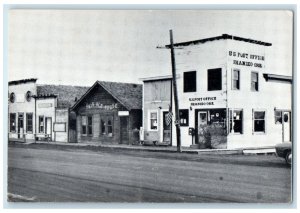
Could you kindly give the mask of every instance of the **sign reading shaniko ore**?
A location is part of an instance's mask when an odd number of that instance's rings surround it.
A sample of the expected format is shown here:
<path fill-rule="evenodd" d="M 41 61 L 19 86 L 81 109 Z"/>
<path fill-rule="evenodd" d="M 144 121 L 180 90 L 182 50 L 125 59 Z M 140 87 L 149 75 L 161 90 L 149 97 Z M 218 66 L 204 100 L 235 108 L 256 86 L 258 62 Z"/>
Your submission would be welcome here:
<path fill-rule="evenodd" d="M 215 101 L 216 101 L 216 97 L 201 97 L 197 98 L 189 98 L 189 101 L 193 102 L 191 104 L 191 106 L 195 106 L 210 105 L 214 105 Z"/>
<path fill-rule="evenodd" d="M 233 62 L 234 65 L 248 66 L 251 67 L 263 68 L 263 64 L 262 63 L 265 59 L 265 57 L 263 56 L 258 55 L 254 54 L 243 53 L 235 51 L 229 51 L 228 55 L 239 59 L 234 59 Z M 249 60 L 255 60 L 259 62 L 253 62 Z"/>
<path fill-rule="evenodd" d="M 108 105 L 104 105 L 99 103 L 100 102 L 91 102 L 90 104 L 86 104 L 86 108 L 89 109 L 95 108 L 100 109 L 111 110 L 116 109 L 118 108 L 118 104 L 117 103 Z"/>

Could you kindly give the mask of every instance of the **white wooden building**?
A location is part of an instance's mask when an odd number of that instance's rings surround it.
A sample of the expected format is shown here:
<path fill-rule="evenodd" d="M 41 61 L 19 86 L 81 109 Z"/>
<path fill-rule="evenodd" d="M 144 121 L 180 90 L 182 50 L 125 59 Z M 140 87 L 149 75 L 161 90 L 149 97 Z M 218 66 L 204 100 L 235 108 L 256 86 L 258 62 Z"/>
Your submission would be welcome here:
<path fill-rule="evenodd" d="M 268 56 L 272 47 L 271 43 L 224 34 L 220 36 L 192 41 L 178 43 L 174 44 L 175 52 L 180 121 L 181 136 L 182 146 L 191 146 L 197 148 L 226 148 L 265 147 L 292 140 L 292 77 L 286 75 L 284 70 L 279 74 L 268 69 L 268 63 L 276 63 Z M 168 106 L 172 108 L 174 115 L 174 106 L 172 97 L 171 76 L 162 76 L 142 79 L 144 83 L 143 110 L 143 118 L 144 140 L 156 140 L 160 142 L 168 142 L 164 136 L 166 128 L 164 122 L 167 116 L 163 112 L 169 111 Z M 174 121 L 172 127 L 167 127 L 172 133 L 171 145 L 176 146 Z"/>

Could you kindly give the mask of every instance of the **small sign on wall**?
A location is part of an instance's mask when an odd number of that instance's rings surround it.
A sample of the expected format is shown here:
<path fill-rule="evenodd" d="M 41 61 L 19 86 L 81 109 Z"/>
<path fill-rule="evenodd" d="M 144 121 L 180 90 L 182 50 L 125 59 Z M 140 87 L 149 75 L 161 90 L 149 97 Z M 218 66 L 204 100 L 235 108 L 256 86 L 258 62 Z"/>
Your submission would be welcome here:
<path fill-rule="evenodd" d="M 129 116 L 129 111 L 118 111 L 118 116 Z"/>
<path fill-rule="evenodd" d="M 66 123 L 54 123 L 54 132 L 66 132 Z"/>
<path fill-rule="evenodd" d="M 52 103 L 39 103 L 38 106 L 40 108 L 48 108 L 52 107 Z"/>

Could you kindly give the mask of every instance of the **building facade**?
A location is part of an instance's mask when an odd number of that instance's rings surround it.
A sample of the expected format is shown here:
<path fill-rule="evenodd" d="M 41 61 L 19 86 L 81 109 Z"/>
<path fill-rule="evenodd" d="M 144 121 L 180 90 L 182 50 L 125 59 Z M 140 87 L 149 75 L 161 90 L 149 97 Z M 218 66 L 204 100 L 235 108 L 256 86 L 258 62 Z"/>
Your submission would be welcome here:
<path fill-rule="evenodd" d="M 125 83 L 98 81 L 76 102 L 72 109 L 76 114 L 76 142 L 94 142 L 114 144 L 131 144 L 139 140 L 139 129 L 142 124 L 142 85 Z"/>
<path fill-rule="evenodd" d="M 180 124 L 182 145 L 198 148 L 227 148 L 260 147 L 271 146 L 284 141 L 291 141 L 292 131 L 291 123 L 292 89 L 292 77 L 283 75 L 272 74 L 272 70 L 268 70 L 267 64 L 272 60 L 268 53 L 273 44 L 224 34 L 216 37 L 174 44 L 175 50 L 178 95 L 179 103 Z M 153 140 L 150 136 L 152 131 L 162 132 L 164 115 L 160 112 L 160 108 L 166 110 L 166 105 L 172 105 L 172 97 L 165 102 L 156 102 L 153 99 L 150 105 L 148 98 L 144 95 L 143 99 L 145 140 Z M 152 88 L 160 90 L 164 87 L 161 83 L 163 79 L 165 84 L 171 85 L 171 79 L 167 77 L 142 79 L 144 83 L 144 94 L 153 93 Z M 157 130 L 148 125 L 151 121 L 152 117 L 157 117 Z M 172 145 L 176 145 L 174 122 L 173 123 Z M 156 140 L 163 141 L 161 137 L 156 136 Z M 171 108 L 174 116 L 174 107 Z M 167 93 L 166 97 L 171 96 Z"/>
<path fill-rule="evenodd" d="M 9 140 L 26 141 L 44 140 L 51 141 L 68 142 L 74 134 L 70 124 L 72 122 L 69 109 L 84 93 L 89 88 L 85 87 L 79 87 L 60 85 L 40 85 L 36 83 L 37 79 L 22 79 L 24 80 L 12 81 L 9 82 L 9 105 L 8 109 L 9 117 L 8 121 L 9 123 L 8 136 Z"/>

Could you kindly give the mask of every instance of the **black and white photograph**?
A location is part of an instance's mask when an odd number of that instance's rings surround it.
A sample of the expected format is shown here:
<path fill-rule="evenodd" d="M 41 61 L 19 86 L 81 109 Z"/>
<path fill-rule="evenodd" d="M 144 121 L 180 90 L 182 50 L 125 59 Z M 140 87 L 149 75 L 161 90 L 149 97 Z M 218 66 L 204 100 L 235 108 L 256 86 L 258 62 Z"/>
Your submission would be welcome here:
<path fill-rule="evenodd" d="M 64 203 L 152 203 L 245 204 L 293 204 L 293 171 L 295 163 L 293 158 L 294 118 L 293 104 L 294 74 L 294 11 L 285 9 L 213 10 L 200 9 L 190 10 L 158 10 L 58 9 L 20 9 L 9 9 L 7 24 L 8 29 L 7 88 L 4 106 L 7 110 L 7 133 L 7 194 L 6 199 L 8 203 Z"/>

